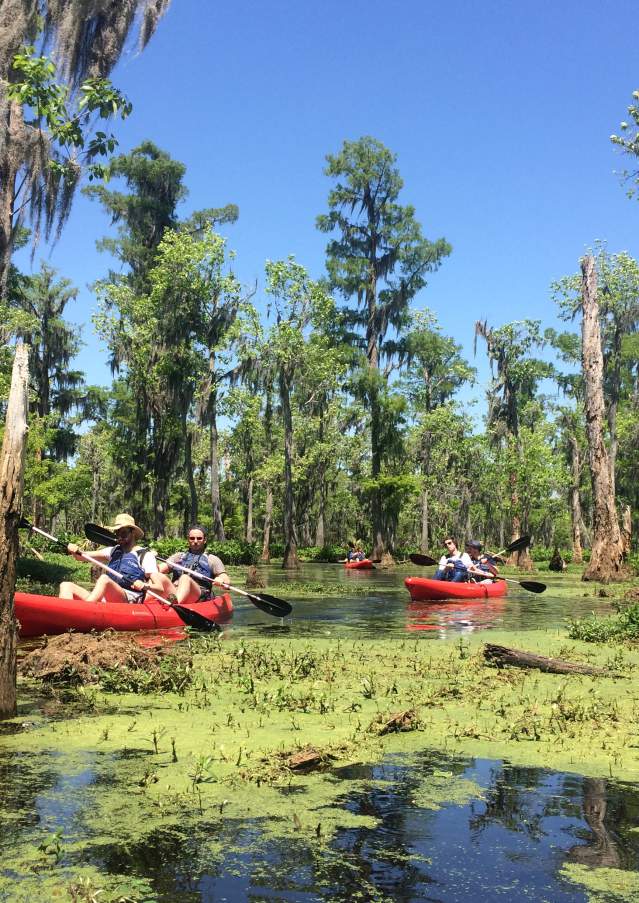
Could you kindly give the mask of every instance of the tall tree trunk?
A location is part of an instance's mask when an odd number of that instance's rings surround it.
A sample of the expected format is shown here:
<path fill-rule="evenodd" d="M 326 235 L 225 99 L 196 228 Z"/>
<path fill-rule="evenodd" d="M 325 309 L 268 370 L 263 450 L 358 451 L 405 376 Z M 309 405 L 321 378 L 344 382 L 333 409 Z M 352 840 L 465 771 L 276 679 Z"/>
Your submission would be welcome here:
<path fill-rule="evenodd" d="M 261 561 L 266 562 L 270 562 L 270 545 L 273 505 L 274 504 L 272 483 L 268 480 L 266 487 L 265 509 L 263 535 L 263 543 L 261 557 Z M 272 418 L 273 413 L 272 402 L 272 393 L 271 384 L 266 384 L 266 395 L 264 413 L 264 429 L 267 453 L 270 457 L 273 451 Z"/>
<path fill-rule="evenodd" d="M 384 526 L 382 491 L 380 487 L 374 487 L 372 493 L 371 503 L 372 525 L 372 537 L 373 545 L 372 558 L 381 559 L 388 550 L 386 533 Z M 377 387 L 373 387 L 370 398 L 371 434 L 371 476 L 373 480 L 378 479 L 381 473 L 381 440 L 380 436 L 381 430 L 381 414 Z M 377 365 L 372 369 L 377 369 Z"/>
<path fill-rule="evenodd" d="M 185 444 L 184 448 L 185 470 L 189 491 L 189 505 L 187 531 L 190 524 L 198 522 L 199 516 L 199 508 L 197 490 L 194 477 L 192 455 L 192 434 L 184 422 Z"/>
<path fill-rule="evenodd" d="M 582 579 L 604 582 L 624 578 L 623 557 L 623 543 L 620 531 L 612 485 L 609 460 L 604 437 L 603 358 L 602 353 L 595 259 L 589 255 L 582 259 L 582 297 L 583 311 L 582 334 L 582 365 L 585 387 L 585 409 L 593 499 L 593 530 L 591 558 Z"/>
<path fill-rule="evenodd" d="M 579 445 L 576 436 L 568 435 L 571 455 L 571 485 L 570 490 L 571 512 L 572 558 L 572 562 L 580 564 L 583 562 L 583 552 L 581 542 L 581 529 L 582 517 L 580 495 L 581 462 Z"/>
<path fill-rule="evenodd" d="M 261 556 L 261 561 L 266 562 L 270 562 L 270 541 L 273 506 L 273 491 L 272 486 L 269 482 L 266 487 L 265 512 L 263 534 L 263 544 Z"/>
<path fill-rule="evenodd" d="M 24 456 L 26 445 L 28 405 L 28 348 L 20 342 L 16 348 L 0 462 L 0 718 L 13 717 L 16 713 L 16 664 L 17 630 L 13 601 L 16 576 L 16 561 L 19 547 L 18 526 L 22 501 Z"/>
<path fill-rule="evenodd" d="M 421 527 L 420 550 L 422 553 L 426 553 L 429 548 L 429 497 L 428 488 L 424 485 L 421 498 Z"/>
<path fill-rule="evenodd" d="M 511 523 L 511 542 L 520 537 L 522 532 L 522 527 L 521 518 L 519 514 L 519 498 L 516 486 L 517 480 L 517 474 L 514 472 L 510 474 L 509 481 L 511 488 L 511 508 L 513 512 Z M 527 547 L 511 554 L 506 563 L 523 570 L 530 571 L 533 569 L 533 563 Z"/>
<path fill-rule="evenodd" d="M 295 520 L 295 502 L 293 482 L 293 426 L 290 402 L 290 388 L 286 372 L 282 369 L 279 376 L 280 394 L 284 431 L 284 533 L 285 547 L 282 568 L 287 569 L 295 569 L 299 567 L 299 562 L 297 554 L 297 540 Z"/>
<path fill-rule="evenodd" d="M 20 156 L 15 149 L 20 144 L 24 129 L 24 124 L 21 106 L 16 101 L 7 102 L 5 97 L 3 105 L 5 114 L 0 126 L 3 132 L 2 148 L 0 152 L 0 301 L 4 301 L 6 297 L 7 284 L 15 237 L 13 220 L 16 182 Z M 6 70 L 19 47 L 19 43 L 11 48 L 7 47 L 10 56 L 0 62 L 0 79 L 10 75 Z M 6 27 L 6 33 L 15 36 L 19 41 L 24 32 L 25 26 L 23 21 L 13 19 L 10 28 Z M 17 14 L 23 19 L 23 11 Z"/>
<path fill-rule="evenodd" d="M 218 433 L 216 419 L 215 402 L 213 402 L 209 413 L 210 423 L 210 473 L 211 495 L 212 517 L 212 530 L 213 536 L 217 541 L 225 541 L 225 533 L 222 518 L 221 507 L 219 471 L 218 440 Z"/>
<path fill-rule="evenodd" d="M 631 551 L 632 533 L 632 514 L 630 505 L 624 505 L 622 512 L 621 533 L 623 543 L 624 555 L 625 559 Z"/>
<path fill-rule="evenodd" d="M 248 480 L 247 491 L 247 505 L 246 528 L 246 541 L 250 544 L 253 540 L 253 502 L 254 480 L 253 476 L 251 475 Z"/>

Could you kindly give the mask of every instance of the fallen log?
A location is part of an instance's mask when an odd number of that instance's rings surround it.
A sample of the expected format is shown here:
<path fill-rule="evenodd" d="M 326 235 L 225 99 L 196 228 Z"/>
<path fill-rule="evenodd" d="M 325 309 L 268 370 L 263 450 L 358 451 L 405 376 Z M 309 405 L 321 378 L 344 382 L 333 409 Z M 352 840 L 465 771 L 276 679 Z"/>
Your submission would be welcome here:
<path fill-rule="evenodd" d="M 519 650 L 492 644 L 485 644 L 483 653 L 486 660 L 500 667 L 507 665 L 525 668 L 535 668 L 545 672 L 563 674 L 576 674 L 600 676 L 610 674 L 606 669 L 568 661 L 560 659 L 550 658 Z"/>

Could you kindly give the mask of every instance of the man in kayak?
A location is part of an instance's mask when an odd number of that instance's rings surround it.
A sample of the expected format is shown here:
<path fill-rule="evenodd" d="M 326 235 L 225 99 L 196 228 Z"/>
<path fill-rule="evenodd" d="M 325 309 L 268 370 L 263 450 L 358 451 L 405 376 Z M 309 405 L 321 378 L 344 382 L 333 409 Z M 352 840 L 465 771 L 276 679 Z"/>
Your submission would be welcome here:
<path fill-rule="evenodd" d="M 454 582 L 465 582 L 468 578 L 468 569 L 472 563 L 468 552 L 460 553 L 457 547 L 456 540 L 452 537 L 445 537 L 444 544 L 446 551 L 439 561 L 438 568 L 432 579 L 441 580 L 446 580 Z"/>
<path fill-rule="evenodd" d="M 231 581 L 219 556 L 205 553 L 207 542 L 207 531 L 200 525 L 193 525 L 187 533 L 188 551 L 177 553 L 158 565 L 158 572 L 152 579 L 152 587 L 164 595 L 173 594 L 179 604 L 191 603 L 210 599 L 212 584 L 223 586 Z M 170 566 L 173 564 L 178 564 L 202 576 L 195 577 Z"/>
<path fill-rule="evenodd" d="M 155 553 L 136 544 L 144 535 L 143 529 L 136 525 L 133 516 L 123 513 L 116 516 L 114 524 L 105 528 L 115 533 L 117 545 L 103 548 L 91 553 L 92 557 L 107 564 L 110 568 L 120 574 L 120 578 L 116 578 L 105 573 L 98 578 L 93 589 L 88 590 L 72 582 L 65 581 L 60 584 L 59 597 L 65 599 L 82 599 L 93 602 L 137 602 L 142 599 L 146 581 L 158 572 Z M 82 560 L 79 547 L 73 543 L 69 543 L 66 550 L 78 560 Z"/>
<path fill-rule="evenodd" d="M 474 582 L 483 583 L 493 583 L 492 578 L 498 576 L 498 570 L 490 557 L 481 554 L 482 550 L 482 546 L 480 542 L 476 540 L 472 540 L 466 543 L 466 552 L 469 556 L 471 560 L 471 565 L 468 569 L 469 578 Z"/>

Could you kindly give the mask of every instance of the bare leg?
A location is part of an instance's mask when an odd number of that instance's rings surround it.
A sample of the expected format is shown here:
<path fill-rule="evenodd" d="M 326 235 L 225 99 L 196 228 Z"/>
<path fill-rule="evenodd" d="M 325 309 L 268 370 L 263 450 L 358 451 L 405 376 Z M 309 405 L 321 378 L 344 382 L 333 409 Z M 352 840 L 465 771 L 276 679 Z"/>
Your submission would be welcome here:
<path fill-rule="evenodd" d="M 175 595 L 176 590 L 175 586 L 167 575 L 159 572 L 151 574 L 149 581 L 150 588 L 166 598 L 170 595 Z"/>
<path fill-rule="evenodd" d="M 86 598 L 90 601 L 95 602 L 99 601 L 112 602 L 127 602 L 128 600 L 125 590 L 109 577 L 103 573 L 98 579 L 92 591 Z"/>
<path fill-rule="evenodd" d="M 202 590 L 200 586 L 187 574 L 182 574 L 177 583 L 176 595 L 178 603 L 183 604 L 197 602 L 200 598 Z"/>
<path fill-rule="evenodd" d="M 90 593 L 90 591 L 70 581 L 65 581 L 60 584 L 59 591 L 59 598 L 71 600 L 72 599 L 79 599 L 88 600 Z"/>

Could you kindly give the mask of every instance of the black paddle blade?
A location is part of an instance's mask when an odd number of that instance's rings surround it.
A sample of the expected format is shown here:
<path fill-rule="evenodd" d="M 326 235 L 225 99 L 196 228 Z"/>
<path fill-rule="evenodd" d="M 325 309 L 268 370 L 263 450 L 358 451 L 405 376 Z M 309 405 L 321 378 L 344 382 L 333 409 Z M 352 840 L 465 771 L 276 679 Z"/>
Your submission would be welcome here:
<path fill-rule="evenodd" d="M 531 581 L 519 581 L 521 587 L 531 592 L 536 593 L 542 593 L 546 590 L 547 586 L 542 583 Z"/>
<path fill-rule="evenodd" d="M 186 607 L 173 603 L 169 603 L 186 625 L 193 629 L 205 632 L 215 632 L 221 630 L 220 626 L 215 622 Z"/>
<path fill-rule="evenodd" d="M 32 525 L 25 517 L 21 517 L 18 523 L 18 528 L 21 529 L 32 529 Z"/>
<path fill-rule="evenodd" d="M 505 548 L 505 551 L 509 553 L 519 551 L 529 546 L 531 538 L 529 535 L 525 535 L 518 538 Z"/>
<path fill-rule="evenodd" d="M 412 563 L 422 566 L 427 566 L 436 565 L 437 561 L 430 556 L 418 553 L 412 553 L 408 556 Z"/>
<path fill-rule="evenodd" d="M 247 595 L 255 606 L 266 613 L 275 617 L 285 617 L 292 613 L 292 606 L 286 601 L 268 594 L 259 593 L 259 595 L 252 593 L 248 593 Z"/>
<path fill-rule="evenodd" d="M 86 523 L 84 527 L 85 536 L 92 542 L 107 546 L 115 545 L 117 541 L 114 533 L 106 528 L 94 523 Z"/>

